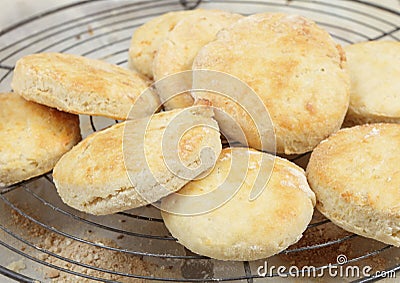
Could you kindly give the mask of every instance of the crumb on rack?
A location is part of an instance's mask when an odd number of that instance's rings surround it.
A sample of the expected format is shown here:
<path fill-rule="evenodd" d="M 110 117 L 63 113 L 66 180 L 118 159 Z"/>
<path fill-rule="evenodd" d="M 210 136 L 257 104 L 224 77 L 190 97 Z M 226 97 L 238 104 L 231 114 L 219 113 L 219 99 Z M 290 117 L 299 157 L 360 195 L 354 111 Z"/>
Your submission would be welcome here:
<path fill-rule="evenodd" d="M 103 248 L 90 245 L 64 237 L 48 231 L 32 222 L 28 219 L 20 215 L 15 211 L 11 212 L 15 224 L 21 227 L 25 230 L 25 235 L 31 239 L 37 239 L 37 246 L 43 249 L 56 254 L 64 258 L 70 259 L 78 263 L 85 264 L 108 270 L 117 271 L 123 273 L 135 274 L 145 276 L 161 276 L 169 278 L 176 278 L 177 274 L 172 272 L 169 268 L 165 268 L 149 262 L 144 261 L 141 257 L 120 252 L 108 250 Z M 41 260 L 64 269 L 99 278 L 106 280 L 113 280 L 121 282 L 145 282 L 145 280 L 127 277 L 103 272 L 84 267 L 77 264 L 72 264 L 68 262 L 49 255 L 45 253 L 40 253 L 36 257 Z M 54 282 L 95 282 L 95 281 L 47 267 L 43 267 L 38 271 L 42 272 L 44 278 L 50 279 Z M 90 241 L 115 248 L 119 248 L 114 241 L 107 239 L 90 239 Z M 153 274 L 152 270 L 157 270 L 157 275 Z"/>
<path fill-rule="evenodd" d="M 89 25 L 88 24 L 87 30 L 89 35 L 92 36 L 94 33 L 93 28 Z"/>
<path fill-rule="evenodd" d="M 312 265 L 317 267 L 337 263 L 337 256 L 344 255 L 350 259 L 355 258 L 367 252 L 357 251 L 355 243 L 358 239 L 355 239 L 351 239 L 324 247 L 304 251 L 280 255 L 281 258 L 292 265 L 302 267 Z M 313 246 L 319 244 L 343 238 L 352 234 L 329 222 L 306 230 L 301 240 L 288 248 L 291 249 Z M 377 271 L 384 270 L 387 262 L 383 255 L 377 254 L 351 264 L 363 267 L 362 266 L 369 265 L 373 271 Z M 327 219 L 318 212 L 316 212 L 313 218 L 315 222 L 318 222 Z"/>
<path fill-rule="evenodd" d="M 6 268 L 10 270 L 18 273 L 23 270 L 26 269 L 26 266 L 23 260 L 24 259 L 19 259 L 21 260 L 15 261 L 6 266 Z"/>
<path fill-rule="evenodd" d="M 54 269 L 48 269 L 48 271 L 46 271 L 45 276 L 45 278 L 54 279 L 54 278 L 58 278 L 60 276 L 60 272 Z"/>

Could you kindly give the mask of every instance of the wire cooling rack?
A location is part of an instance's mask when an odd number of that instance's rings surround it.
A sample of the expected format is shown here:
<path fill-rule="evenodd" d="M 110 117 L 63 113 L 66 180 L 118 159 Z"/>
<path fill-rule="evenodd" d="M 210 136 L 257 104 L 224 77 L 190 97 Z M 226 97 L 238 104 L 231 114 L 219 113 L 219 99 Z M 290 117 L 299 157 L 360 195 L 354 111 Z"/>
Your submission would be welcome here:
<path fill-rule="evenodd" d="M 22 282 L 33 282 L 50 280 L 41 272 L 41 268 L 49 268 L 84 279 L 108 282 L 130 282 L 135 279 L 182 282 L 236 281 L 241 282 L 276 282 L 278 274 L 274 273 L 263 279 L 257 273 L 257 268 L 265 261 L 247 262 L 221 262 L 194 254 L 183 248 L 167 231 L 158 211 L 150 206 L 108 216 L 96 217 L 78 212 L 64 205 L 56 194 L 51 173 L 0 190 L 0 274 Z M 172 10 L 191 9 L 197 7 L 226 10 L 247 14 L 269 11 L 277 11 L 300 14 L 311 18 L 329 31 L 336 41 L 344 45 L 367 40 L 385 40 L 400 41 L 400 9 L 394 10 L 378 5 L 382 2 L 330 0 L 254 1 L 235 0 L 195 1 L 174 0 L 152 1 L 137 1 L 83 1 L 51 10 L 23 21 L 0 32 L 0 92 L 10 91 L 10 83 L 15 63 L 19 58 L 27 54 L 50 51 L 71 53 L 105 60 L 126 67 L 130 38 L 135 28 L 152 18 Z M 400 261 L 398 249 L 342 231 L 317 213 L 300 242 L 277 256 L 267 259 L 269 263 L 292 265 L 314 265 L 319 270 L 325 268 L 338 254 L 347 253 L 347 264 L 362 265 L 373 264 L 376 269 L 397 272 L 400 268 Z M 28 226 L 35 226 L 88 247 L 94 247 L 138 258 L 142 261 L 163 270 L 166 266 L 172 270 L 167 277 L 153 270 L 151 274 L 136 272 L 128 273 L 117 269 L 101 267 L 68 257 L 59 251 L 45 248 L 31 235 L 21 229 L 12 220 L 15 215 L 30 222 Z M 95 117 L 81 116 L 81 126 L 84 136 L 116 122 L 112 120 Z M 27 268 L 17 273 L 5 267 L 12 260 L 23 258 Z M 354 282 L 370 282 L 382 279 L 382 273 L 364 278 L 353 278 Z M 302 155 L 291 159 L 303 166 L 307 162 L 308 156 Z M 115 240 L 116 245 L 100 243 L 99 238 L 107 238 Z M 78 266 L 98 273 L 82 272 L 72 267 Z M 66 264 L 57 264 L 47 258 L 54 258 Z M 103 274 L 119 276 L 106 280 Z"/>

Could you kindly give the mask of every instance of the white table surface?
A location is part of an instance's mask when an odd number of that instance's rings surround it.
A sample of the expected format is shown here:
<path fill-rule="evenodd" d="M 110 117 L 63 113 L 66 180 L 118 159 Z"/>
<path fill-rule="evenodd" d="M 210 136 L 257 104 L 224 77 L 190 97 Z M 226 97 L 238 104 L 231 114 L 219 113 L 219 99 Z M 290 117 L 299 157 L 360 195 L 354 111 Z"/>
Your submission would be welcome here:
<path fill-rule="evenodd" d="M 29 17 L 36 14 L 56 7 L 73 3 L 80 1 L 74 0 L 0 0 L 1 5 L 0 14 L 0 30 L 5 28 Z"/>

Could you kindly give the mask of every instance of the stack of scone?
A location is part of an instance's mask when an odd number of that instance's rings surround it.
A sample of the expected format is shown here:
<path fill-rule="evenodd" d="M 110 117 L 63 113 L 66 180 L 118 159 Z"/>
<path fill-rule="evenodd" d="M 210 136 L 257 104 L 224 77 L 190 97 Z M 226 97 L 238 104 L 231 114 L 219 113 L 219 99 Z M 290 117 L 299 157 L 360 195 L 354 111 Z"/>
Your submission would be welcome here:
<path fill-rule="evenodd" d="M 109 214 L 158 202 L 166 226 L 178 241 L 194 252 L 221 260 L 255 260 L 279 253 L 298 241 L 311 221 L 315 205 L 327 217 L 344 229 L 400 247 L 400 172 L 395 165 L 396 152 L 400 151 L 400 126 L 396 124 L 379 124 L 379 122 L 398 122 L 400 115 L 400 88 L 396 79 L 400 74 L 400 43 L 371 42 L 340 48 L 327 32 L 310 20 L 300 16 L 275 13 L 264 13 L 247 16 L 216 10 L 194 10 L 167 13 L 148 22 L 135 31 L 129 51 L 129 70 L 104 62 L 73 55 L 53 53 L 28 55 L 17 62 L 12 83 L 13 93 L 0 95 L 2 123 L 0 130 L 0 184 L 7 186 L 53 170 L 53 179 L 60 197 L 68 205 L 78 210 L 97 215 Z M 209 70 L 211 75 L 206 80 L 213 84 L 215 72 L 224 73 L 240 81 L 255 94 L 259 102 L 268 111 L 273 130 L 256 127 L 257 118 L 236 99 L 246 100 L 246 92 L 236 89 L 222 95 L 209 91 L 184 91 L 171 98 L 167 84 L 156 84 L 149 88 L 153 81 L 166 80 L 178 72 Z M 77 114 L 102 116 L 124 121 L 89 136 L 80 142 L 79 120 Z M 243 142 L 222 113 L 230 117 L 240 128 L 246 140 L 241 147 L 222 148 L 220 131 L 230 140 Z M 288 160 L 274 155 L 302 154 L 312 151 L 307 172 Z M 188 80 L 175 80 L 174 84 L 196 87 L 198 82 L 194 76 Z M 378 123 L 339 130 L 345 120 L 345 125 Z M 165 110 L 158 113 L 161 104 Z"/>
<path fill-rule="evenodd" d="M 223 72 L 235 76 L 252 88 L 268 110 L 276 137 L 276 153 L 285 155 L 306 153 L 314 150 L 307 171 L 309 189 L 300 169 L 288 161 L 277 158 L 274 163 L 270 178 L 261 194 L 254 200 L 248 200 L 257 178 L 269 172 L 252 172 L 261 165 L 253 161 L 254 156 L 266 154 L 255 150 L 272 151 L 264 146 L 271 137 L 270 133 L 257 131 L 248 109 L 243 109 L 233 101 L 238 97 L 246 101 L 246 95 L 226 93 L 227 97 L 208 92 L 185 93 L 172 99 L 162 88 L 158 91 L 166 110 L 188 106 L 200 99 L 210 100 L 214 108 L 230 115 L 243 131 L 248 146 L 255 149 L 227 148 L 223 150 L 212 172 L 203 179 L 190 182 L 178 193 L 191 196 L 206 193 L 217 189 L 226 190 L 225 186 L 235 187 L 229 173 L 240 174 L 239 170 L 246 170 L 245 180 L 229 201 L 211 210 L 209 205 L 216 200 L 206 196 L 203 201 L 172 195 L 163 199 L 163 218 L 168 229 L 181 243 L 194 252 L 222 260 L 251 260 L 275 254 L 298 240 L 310 219 L 315 192 L 317 208 L 327 217 L 342 228 L 358 234 L 398 246 L 400 245 L 400 181 L 394 161 L 398 147 L 400 126 L 396 124 L 373 124 L 337 131 L 343 126 L 353 126 L 367 123 L 398 122 L 400 115 L 400 86 L 397 79 L 400 75 L 400 44 L 396 42 L 368 42 L 347 46 L 344 50 L 332 40 L 328 33 L 309 20 L 300 16 L 268 13 L 239 18 L 218 15 L 218 11 L 197 11 L 169 13 L 150 21 L 137 30 L 132 38 L 129 57 L 131 68 L 140 71 L 150 79 L 160 80 L 176 72 L 188 70 L 210 70 Z M 232 140 L 241 140 L 228 122 L 216 112 L 215 117 L 222 132 Z M 243 169 L 231 160 L 233 155 L 247 155 L 252 156 L 242 161 L 249 166 Z M 300 178 L 292 180 L 287 170 Z M 198 206 L 209 212 L 199 214 L 193 213 L 201 210 Z M 191 87 L 196 88 L 196 77 Z M 196 215 L 185 216 L 185 211 Z M 223 29 L 216 32 L 217 24 Z M 205 32 L 204 25 L 210 26 Z"/>

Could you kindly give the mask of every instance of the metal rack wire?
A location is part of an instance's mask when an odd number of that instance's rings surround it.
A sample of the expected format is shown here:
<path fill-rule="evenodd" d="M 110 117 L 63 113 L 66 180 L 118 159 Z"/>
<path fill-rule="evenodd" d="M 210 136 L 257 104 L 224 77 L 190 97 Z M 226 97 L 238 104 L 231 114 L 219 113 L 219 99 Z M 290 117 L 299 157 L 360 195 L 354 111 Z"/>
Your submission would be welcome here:
<path fill-rule="evenodd" d="M 0 31 L 0 43 L 5 45 L 0 47 L 0 91 L 10 91 L 10 81 L 16 60 L 26 54 L 52 51 L 72 53 L 105 60 L 126 67 L 129 43 L 133 30 L 151 18 L 171 10 L 190 9 L 200 6 L 206 8 L 220 8 L 247 14 L 264 11 L 279 11 L 301 14 L 312 18 L 328 30 L 337 41 L 343 44 L 369 40 L 400 40 L 400 12 L 366 1 L 294 0 L 290 1 L 280 0 L 261 1 L 231 0 L 200 1 L 176 0 L 152 1 L 148 0 L 130 1 L 82 1 L 42 13 L 10 27 Z M 222 264 L 207 258 L 179 249 L 175 239 L 168 234 L 159 215 L 150 207 L 117 214 L 105 217 L 93 217 L 82 214 L 63 205 L 56 195 L 52 181 L 51 173 L 0 190 L 0 204 L 3 209 L 0 219 L 0 230 L 5 236 L 0 238 L 0 245 L 11 252 L 19 255 L 34 263 L 67 273 L 96 281 L 111 282 L 115 281 L 82 273 L 50 263 L 37 257 L 35 252 L 39 252 L 66 262 L 100 272 L 129 278 L 152 280 L 164 282 L 202 282 L 227 281 L 256 282 L 260 277 L 255 271 L 253 263 L 243 262 L 241 270 L 236 270 L 235 275 L 211 276 L 205 278 L 184 276 L 171 278 L 126 273 L 83 263 L 41 247 L 32 239 L 16 231 L 9 222 L 4 220 L 8 216 L 6 211 L 12 211 L 36 225 L 56 234 L 81 243 L 116 252 L 147 258 L 184 262 L 203 260 L 218 264 Z M 119 248 L 98 243 L 94 240 L 85 238 L 69 226 L 81 226 L 94 231 L 116 235 L 122 235 L 134 243 L 133 247 Z M 353 234 L 348 234 L 334 239 L 290 248 L 280 254 L 285 255 L 302 253 L 332 247 L 363 238 Z M 397 249 L 387 245 L 374 245 L 374 247 L 350 259 L 347 263 L 358 262 L 385 253 L 390 253 Z M 81 117 L 81 123 L 84 133 L 89 134 L 117 121 L 88 117 Z M 34 278 L 14 272 L 0 264 L 0 274 L 22 282 L 35 282 Z M 323 219 L 310 223 L 308 230 L 330 224 L 329 220 Z M 47 214 L 70 224 L 67 228 L 48 220 Z M 400 271 L 400 260 L 386 267 L 388 271 Z M 38 213 L 22 208 L 21 203 L 30 201 Z M 361 279 L 356 282 L 369 282 L 380 280 L 379 275 Z M 307 154 L 293 158 L 294 161 L 303 164 L 307 159 Z M 132 224 L 128 229 L 115 224 L 122 218 L 124 223 Z M 19 248 L 22 244 L 30 248 L 31 252 Z M 359 249 L 355 242 L 351 248 Z M 145 232 L 139 227 L 146 227 Z M 324 265 L 317 267 L 322 270 Z"/>

